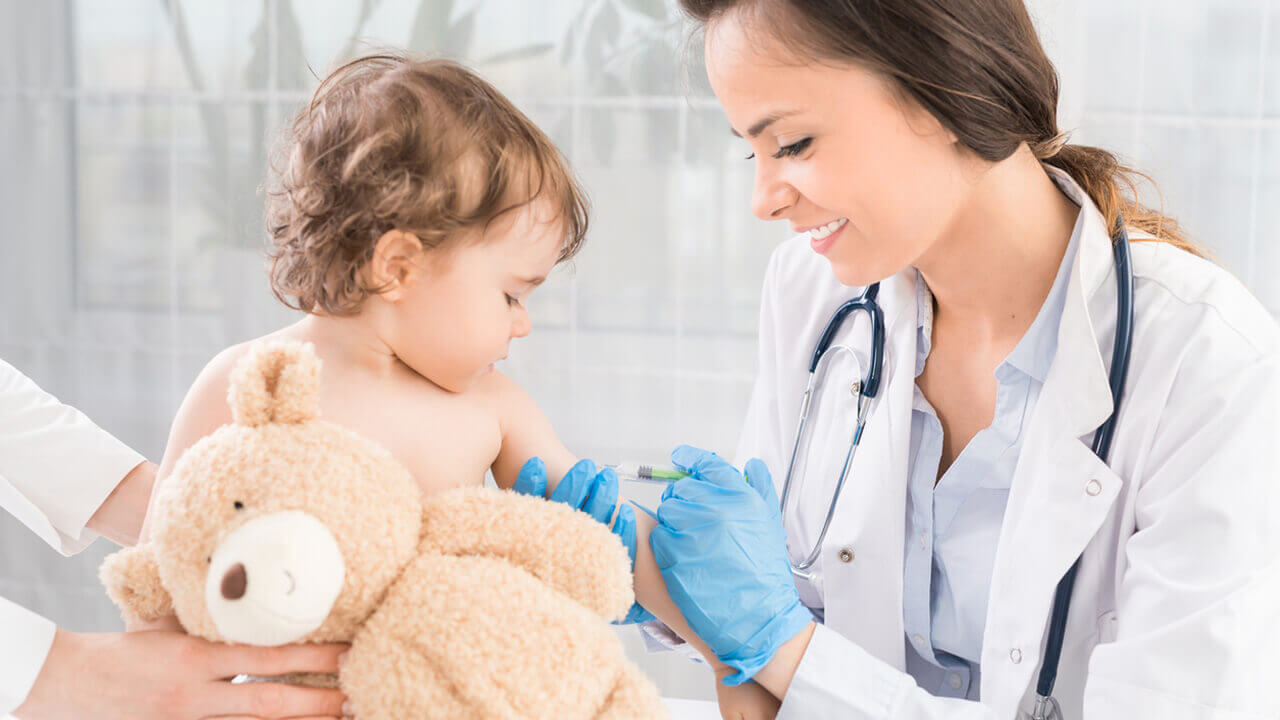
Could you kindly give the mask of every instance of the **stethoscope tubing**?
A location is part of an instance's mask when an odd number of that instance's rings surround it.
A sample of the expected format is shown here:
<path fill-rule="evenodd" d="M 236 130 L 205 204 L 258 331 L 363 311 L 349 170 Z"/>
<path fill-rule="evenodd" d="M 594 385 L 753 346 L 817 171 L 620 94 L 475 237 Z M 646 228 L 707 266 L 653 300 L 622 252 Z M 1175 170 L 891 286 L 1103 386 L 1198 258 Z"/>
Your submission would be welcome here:
<path fill-rule="evenodd" d="M 1093 435 L 1092 450 L 1105 464 L 1108 458 L 1121 401 L 1126 383 L 1132 345 L 1134 311 L 1133 306 L 1134 282 L 1128 236 L 1122 217 L 1118 217 L 1112 240 L 1116 266 L 1117 288 L 1117 324 L 1109 380 L 1113 404 L 1112 413 Z M 1037 682 L 1037 695 L 1042 699 L 1051 699 L 1065 637 L 1065 630 L 1071 595 L 1080 561 L 1078 557 L 1057 585 L 1046 644 L 1046 651 Z"/>
<path fill-rule="evenodd" d="M 822 544 L 833 520 L 836 504 L 847 478 L 856 450 L 859 445 L 869 410 L 878 392 L 883 364 L 885 336 L 883 312 L 877 301 L 879 282 L 867 287 L 861 295 L 842 304 L 835 312 L 823 330 L 812 356 L 793 448 L 785 476 L 779 510 L 785 515 L 791 491 L 796 458 L 803 439 L 814 389 L 817 385 L 819 369 L 830 348 L 835 335 L 847 317 L 857 311 L 867 312 L 871 328 L 871 355 L 867 372 L 857 385 L 857 422 L 828 510 L 817 538 L 811 550 L 800 563 L 790 563 L 792 573 L 806 579 L 812 578 L 808 571 L 820 555 Z"/>

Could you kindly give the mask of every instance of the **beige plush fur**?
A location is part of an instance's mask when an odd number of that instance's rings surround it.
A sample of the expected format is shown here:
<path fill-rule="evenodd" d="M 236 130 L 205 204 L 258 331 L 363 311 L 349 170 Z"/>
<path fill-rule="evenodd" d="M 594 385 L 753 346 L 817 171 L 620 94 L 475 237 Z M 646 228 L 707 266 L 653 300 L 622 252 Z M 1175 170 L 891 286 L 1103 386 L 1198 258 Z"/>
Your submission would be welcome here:
<path fill-rule="evenodd" d="M 126 618 L 146 621 L 174 611 L 188 632 L 213 640 L 222 640 L 204 601 L 209 561 L 224 536 L 253 518 L 281 511 L 302 511 L 319 520 L 335 537 L 345 566 L 342 588 L 326 620 L 302 641 L 353 643 L 337 681 L 350 700 L 357 720 L 496 718 L 661 718 L 668 714 L 654 687 L 627 658 L 606 620 L 621 618 L 634 600 L 625 548 L 603 525 L 566 506 L 505 491 L 476 488 L 455 490 L 423 500 L 407 471 L 386 451 L 361 436 L 318 419 L 319 363 L 309 345 L 265 342 L 246 353 L 233 374 L 229 398 L 235 420 L 187 450 L 158 496 L 149 543 L 111 555 L 100 570 L 103 582 Z"/>

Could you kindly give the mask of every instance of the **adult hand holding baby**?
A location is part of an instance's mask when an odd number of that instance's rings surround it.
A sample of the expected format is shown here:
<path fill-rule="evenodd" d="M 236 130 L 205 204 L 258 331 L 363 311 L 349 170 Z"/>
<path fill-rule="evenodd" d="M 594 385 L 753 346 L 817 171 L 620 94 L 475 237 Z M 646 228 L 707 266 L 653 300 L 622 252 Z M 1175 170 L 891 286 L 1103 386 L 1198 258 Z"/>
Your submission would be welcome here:
<path fill-rule="evenodd" d="M 58 630 L 47 660 L 24 703 L 13 712 L 20 720 L 78 720 L 89 717 L 99 720 L 194 720 L 200 718 L 341 718 L 344 697 L 339 690 L 297 687 L 273 683 L 231 684 L 230 679 L 239 674 L 273 676 L 296 672 L 332 673 L 338 670 L 338 658 L 347 645 L 323 644 L 259 647 L 215 643 L 179 632 L 153 631 L 112 634 L 78 634 Z"/>

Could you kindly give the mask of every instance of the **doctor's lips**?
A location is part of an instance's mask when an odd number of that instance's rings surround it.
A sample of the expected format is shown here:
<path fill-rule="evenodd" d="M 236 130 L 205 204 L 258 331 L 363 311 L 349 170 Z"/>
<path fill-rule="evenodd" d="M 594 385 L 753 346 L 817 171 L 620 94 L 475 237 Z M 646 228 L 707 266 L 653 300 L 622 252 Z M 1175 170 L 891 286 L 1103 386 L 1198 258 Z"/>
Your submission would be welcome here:
<path fill-rule="evenodd" d="M 800 229 L 796 232 L 807 232 L 810 238 L 811 249 L 820 254 L 824 254 L 834 243 L 837 237 L 841 235 L 848 222 L 847 218 L 842 217 L 828 223 L 807 228 Z"/>

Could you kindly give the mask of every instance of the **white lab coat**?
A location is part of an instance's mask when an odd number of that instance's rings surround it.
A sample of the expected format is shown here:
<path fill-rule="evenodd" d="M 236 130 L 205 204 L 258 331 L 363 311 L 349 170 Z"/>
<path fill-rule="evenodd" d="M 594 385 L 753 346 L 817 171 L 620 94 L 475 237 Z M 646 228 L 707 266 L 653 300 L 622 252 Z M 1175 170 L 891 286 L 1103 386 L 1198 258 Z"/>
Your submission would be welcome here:
<path fill-rule="evenodd" d="M 1086 214 L 1061 321 L 1056 357 L 1027 425 L 996 552 L 981 660 L 981 703 L 935 697 L 918 688 L 906 673 L 902 594 L 906 486 L 916 347 L 916 272 L 911 269 L 881 283 L 880 301 L 885 313 L 887 354 L 880 402 L 873 411 L 821 553 L 821 584 L 799 583 L 802 599 L 826 610 L 786 696 L 779 718 L 1014 718 L 1030 711 L 1055 585 L 1081 554 L 1055 693 L 1066 718 L 1280 718 L 1280 695 L 1272 689 L 1280 671 L 1280 333 L 1274 320 L 1234 277 L 1209 262 L 1162 242 L 1134 242 L 1135 328 L 1130 372 L 1107 467 L 1091 452 L 1088 440 L 1113 409 L 1108 380 L 1115 316 L 1116 281 L 1108 232 L 1097 209 L 1069 179 L 1066 188 Z M 803 236 L 781 245 L 770 261 L 763 292 L 758 375 L 737 460 L 764 458 L 781 492 L 813 346 L 834 308 L 857 292 L 836 282 L 825 260 L 810 251 Z M 824 516 L 849 436 L 843 425 L 826 437 L 814 435 L 829 468 L 784 516 L 796 554 L 807 551 Z M 837 338 L 867 345 L 864 317 Z M 830 381 L 847 388 L 852 376 Z"/>
<path fill-rule="evenodd" d="M 0 505 L 58 551 L 68 556 L 82 550 L 98 536 L 85 525 L 117 485 L 144 458 L 101 429 L 76 409 L 62 404 L 8 364 L 0 360 Z M 0 718 L 5 716 L 24 701 L 45 660 L 56 630 L 52 622 L 0 597 Z"/>

